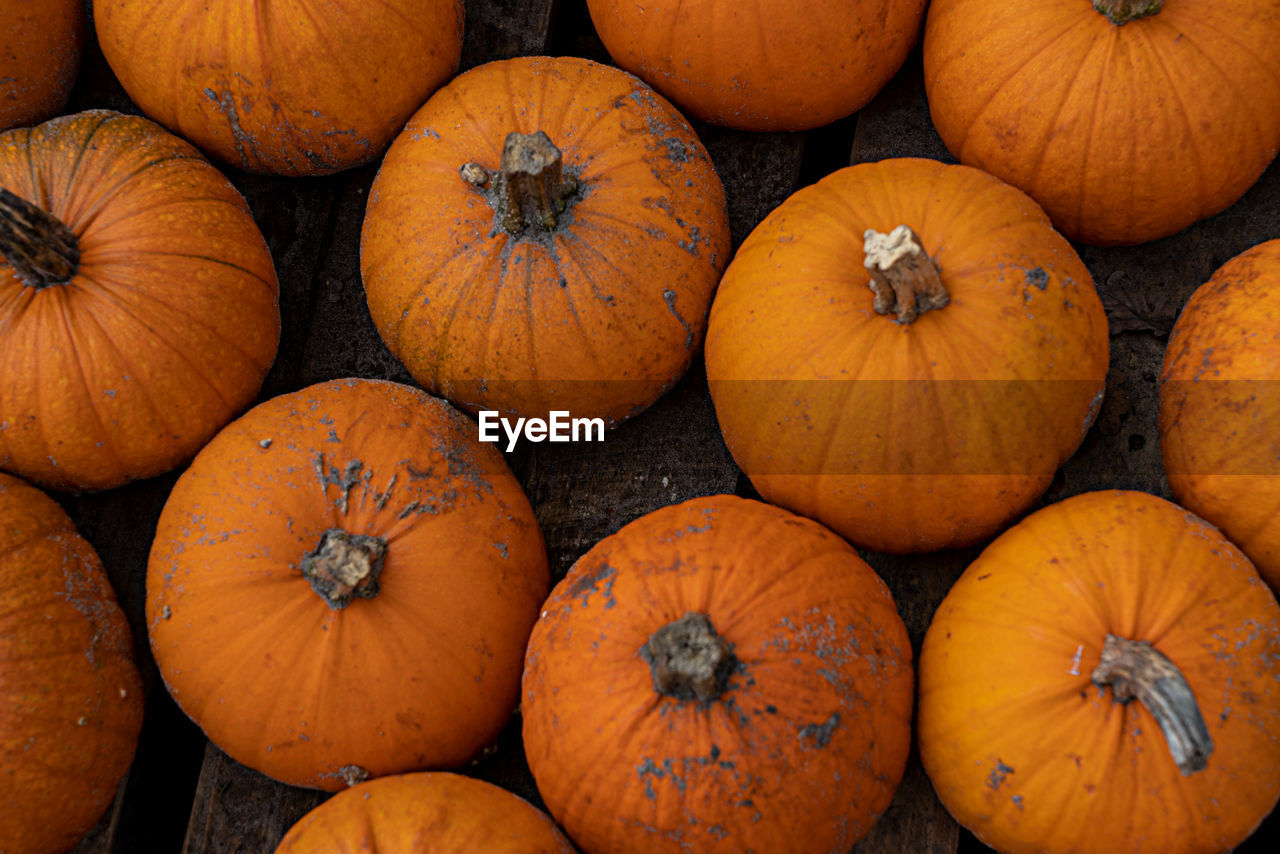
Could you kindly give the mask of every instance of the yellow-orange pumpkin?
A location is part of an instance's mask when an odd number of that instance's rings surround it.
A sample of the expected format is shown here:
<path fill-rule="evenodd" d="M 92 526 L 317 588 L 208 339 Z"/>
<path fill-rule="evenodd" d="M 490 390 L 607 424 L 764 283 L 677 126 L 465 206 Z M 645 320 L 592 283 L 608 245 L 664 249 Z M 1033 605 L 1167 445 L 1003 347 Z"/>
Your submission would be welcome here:
<path fill-rule="evenodd" d="M 292 0 L 288 2 L 244 2 L 240 0 L 94 0 L 94 21 L 104 56 L 128 93 L 146 114 L 225 161 L 248 171 L 290 175 L 326 175 L 376 158 L 416 108 L 456 71 L 461 53 L 463 0 Z"/>
<path fill-rule="evenodd" d="M 106 810 L 133 758 L 143 717 L 142 683 L 134 663 L 131 633 L 95 551 L 77 532 L 68 515 L 42 492 L 8 475 L 0 474 L 0 711 L 0 777 L 6 788 L 0 803 L 0 849 L 9 854 L 49 854 L 70 850 Z"/>
<path fill-rule="evenodd" d="M 646 408 L 684 373 L 701 342 L 711 294 L 728 259 L 729 241 L 724 193 L 710 160 L 688 123 L 663 99 L 630 74 L 580 58 L 525 57 L 474 68 L 441 90 L 416 114 L 388 152 L 370 194 L 361 243 L 361 270 L 372 317 L 388 347 L 422 386 L 471 410 L 495 409 L 534 418 L 558 410 L 615 423 Z"/>
<path fill-rule="evenodd" d="M 1280 606 L 1243 554 L 1203 520 L 1162 499 L 1139 492 L 1109 491 L 1079 495 L 1036 512 L 996 539 L 964 573 L 937 611 L 925 638 L 920 661 L 918 730 L 921 759 L 945 807 L 984 842 L 1002 852 L 1169 852 L 1223 852 L 1242 842 L 1276 804 L 1280 788 Z"/>
<path fill-rule="evenodd" d="M 145 119 L 99 110 L 54 119 L 37 127 L 0 133 L 0 467 L 43 485 L 66 490 L 104 489 L 164 472 L 186 460 L 256 396 L 276 353 L 280 330 L 277 281 L 268 249 L 241 195 L 193 147 Z"/>
<path fill-rule="evenodd" d="M 552 592 L 530 638 L 522 687 L 523 736 L 527 760 L 548 809 L 579 847 L 592 854 L 846 854 L 888 805 L 906 764 L 912 701 L 911 646 L 887 588 L 849 545 L 821 526 L 770 505 L 729 496 L 712 496 L 653 511 L 589 549 Z"/>
<path fill-rule="evenodd" d="M 66 104 L 80 64 L 85 28 L 84 0 L 0 0 L 0 75 L 0 130 L 37 123 L 53 116 Z"/>
<path fill-rule="evenodd" d="M 798 192 L 767 217 L 744 242 L 723 278 L 711 314 L 705 357 L 712 398 L 729 450 L 764 498 L 822 522 L 860 546 L 895 552 L 926 551 L 974 543 L 990 536 L 1035 500 L 1090 427 L 1100 404 L 1108 361 L 1107 321 L 1087 268 L 1026 195 L 975 169 L 903 158 L 848 167 Z M 871 273 L 867 264 L 890 267 Z"/>

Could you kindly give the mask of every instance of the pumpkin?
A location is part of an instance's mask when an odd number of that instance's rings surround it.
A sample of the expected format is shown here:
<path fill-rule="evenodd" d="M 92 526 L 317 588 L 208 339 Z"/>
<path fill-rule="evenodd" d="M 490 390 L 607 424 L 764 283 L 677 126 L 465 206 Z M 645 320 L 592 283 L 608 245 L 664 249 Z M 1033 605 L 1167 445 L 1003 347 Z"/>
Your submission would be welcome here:
<path fill-rule="evenodd" d="M 384 854 L 418 854 L 427 850 L 435 854 L 574 854 L 574 850 L 547 815 L 519 797 L 495 785 L 480 780 L 445 772 L 428 772 L 393 776 L 365 782 L 338 794 L 308 813 L 291 828 L 276 849 L 276 854 L 362 854 L 375 851 Z"/>
<path fill-rule="evenodd" d="M 926 92 L 933 121 L 945 145 L 963 163 L 980 168 L 1026 191 L 1047 211 L 1057 228 L 1072 239 L 1101 245 L 1141 243 L 1173 233 L 1232 204 L 1257 180 L 1280 148 L 1280 2 L 1272 0 L 1070 0 L 937 0 L 930 4 L 923 45 Z"/>
<path fill-rule="evenodd" d="M 1203 520 L 1161 498 L 1137 492 L 1107 491 L 1079 495 L 1037 511 L 996 539 L 966 570 L 940 605 L 924 639 L 920 662 L 918 734 L 921 760 L 944 806 L 982 841 L 1001 852 L 1226 852 L 1246 838 L 1280 798 L 1280 608 L 1244 555 Z"/>
<path fill-rule="evenodd" d="M 712 309 L 705 356 L 711 394 L 728 448 L 763 498 L 820 521 L 860 546 L 882 551 L 914 552 L 969 545 L 991 536 L 1035 501 L 1084 437 L 1100 406 L 1108 360 L 1107 321 L 1087 268 L 1026 195 L 976 170 L 927 160 L 899 159 L 845 168 L 791 196 L 747 237 L 723 278 Z"/>
<path fill-rule="evenodd" d="M 277 281 L 267 247 L 240 194 L 192 147 L 144 119 L 98 110 L 55 119 L 38 127 L 0 133 L 0 467 L 38 483 L 63 490 L 99 490 L 162 473 L 185 461 L 256 396 L 275 355 L 280 333 Z"/>
<path fill-rule="evenodd" d="M 1272 240 L 1250 249 L 1225 263 L 1188 301 L 1171 332 L 1160 377 L 1159 430 L 1164 469 L 1170 488 L 1179 503 L 1216 525 L 1247 555 L 1274 590 L 1280 590 L 1280 529 L 1275 520 L 1280 511 L 1280 399 L 1275 392 L 1280 375 L 1280 307 L 1280 240 Z"/>
<path fill-rule="evenodd" d="M 720 0 L 690 4 L 675 0 L 650 0 L 642 4 L 617 0 L 587 0 L 593 24 L 616 64 L 637 75 L 699 119 L 751 131 L 794 131 L 818 127 L 862 108 L 899 69 L 917 38 L 925 6 L 924 0 L 886 3 L 867 0 L 825 0 L 820 3 L 772 0 L 749 4 Z"/>
<path fill-rule="evenodd" d="M 79 69 L 84 39 L 85 20 L 83 0 L 0 0 L 0 21 L 4 21 L 4 28 L 0 30 L 0 130 L 34 124 L 55 115 L 66 103 Z"/>
<path fill-rule="evenodd" d="M 0 473 L 0 587 L 5 600 L 0 609 L 0 775 L 7 789 L 0 803 L 0 843 L 7 854 L 49 854 L 70 850 L 96 823 L 116 796 L 117 786 L 132 762 L 143 718 L 142 683 L 133 658 L 132 636 L 98 557 L 61 508 L 40 491 L 11 476 Z"/>
<path fill-rule="evenodd" d="M 415 389 L 385 381 L 350 379 L 327 382 L 268 400 L 228 426 L 201 451 L 175 486 L 160 518 L 148 565 L 146 610 L 152 651 L 169 691 L 180 707 L 231 757 L 286 784 L 336 790 L 371 776 L 462 764 L 498 735 L 517 701 L 525 641 L 549 585 L 545 547 L 531 507 L 498 451 L 476 441 L 474 424 L 444 403 Z"/>
<path fill-rule="evenodd" d="M 423 106 L 390 148 L 371 190 L 361 240 L 361 271 L 373 320 L 389 348 L 423 387 L 473 411 L 483 408 L 543 419 L 553 409 L 614 424 L 648 406 L 684 373 L 701 343 L 711 294 L 729 257 L 725 195 L 706 152 L 687 122 L 663 99 L 631 75 L 581 58 L 524 57 L 482 66 L 458 77 Z"/>
<path fill-rule="evenodd" d="M 104 56 L 129 95 L 146 114 L 220 159 L 247 171 L 287 175 L 325 175 L 376 159 L 414 110 L 456 71 L 461 52 L 463 4 L 460 0 L 298 0 L 286 3 L 246 3 L 235 0 L 170 0 L 164 3 L 93 0 L 94 20 Z"/>
<path fill-rule="evenodd" d="M 701 854 L 846 854 L 887 806 L 904 770 L 909 748 L 913 677 L 910 642 L 886 586 L 847 544 L 827 529 L 768 504 L 729 496 L 711 496 L 660 509 L 633 521 L 583 554 L 552 592 L 531 635 L 522 685 L 523 738 L 528 763 L 547 808 L 579 847 L 591 854 L 697 852 Z"/>

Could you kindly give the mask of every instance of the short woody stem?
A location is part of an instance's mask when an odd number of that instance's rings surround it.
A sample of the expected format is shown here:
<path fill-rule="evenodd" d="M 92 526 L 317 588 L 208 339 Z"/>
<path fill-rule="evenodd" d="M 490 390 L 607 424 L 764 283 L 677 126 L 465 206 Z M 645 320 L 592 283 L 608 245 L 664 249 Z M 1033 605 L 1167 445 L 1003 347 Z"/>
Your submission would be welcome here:
<path fill-rule="evenodd" d="M 1118 26 L 1139 18 L 1159 13 L 1163 6 L 1163 0 L 1093 0 L 1094 9 L 1104 15 L 1113 24 Z"/>
<path fill-rule="evenodd" d="M 339 528 L 331 528 L 323 534 L 316 549 L 304 555 L 301 566 L 303 576 L 307 578 L 315 592 L 333 609 L 343 609 L 356 597 L 371 598 L 377 595 L 379 588 L 378 580 L 387 548 L 386 541 L 379 537 L 349 533 Z"/>
<path fill-rule="evenodd" d="M 870 286 L 875 295 L 874 310 L 881 314 L 895 313 L 898 323 L 911 324 L 920 313 L 946 306 L 950 298 L 941 281 L 939 268 L 925 251 L 915 233 L 907 225 L 899 225 L 887 235 L 868 228 L 864 234 L 864 263 L 871 276 Z"/>
<path fill-rule="evenodd" d="M 0 188 L 0 255 L 13 269 L 24 285 L 38 289 L 71 281 L 77 270 L 80 257 L 77 237 L 66 225 L 38 206 L 14 194 L 6 189 Z"/>
<path fill-rule="evenodd" d="M 1115 700 L 1123 704 L 1135 698 L 1145 706 L 1160 726 L 1175 764 L 1184 776 L 1203 769 L 1213 749 L 1213 743 L 1191 688 L 1177 666 L 1148 642 L 1129 640 L 1108 634 L 1097 666 L 1092 673 L 1092 682 L 1099 687 L 1110 686 Z"/>
<path fill-rule="evenodd" d="M 499 172 L 493 176 L 477 163 L 464 164 L 460 170 L 462 178 L 478 188 L 490 183 L 492 177 L 493 202 L 497 207 L 502 228 L 513 235 L 535 226 L 545 230 L 553 230 L 567 206 L 569 197 L 579 188 L 575 178 L 562 174 L 562 154 L 542 130 L 533 134 L 511 133 L 506 137 Z"/>
<path fill-rule="evenodd" d="M 704 613 L 690 612 L 654 632 L 638 653 L 649 664 L 655 690 L 660 694 L 677 699 L 711 702 L 719 698 L 726 688 L 730 676 L 739 664 L 729 645 L 715 630 L 708 616 Z"/>

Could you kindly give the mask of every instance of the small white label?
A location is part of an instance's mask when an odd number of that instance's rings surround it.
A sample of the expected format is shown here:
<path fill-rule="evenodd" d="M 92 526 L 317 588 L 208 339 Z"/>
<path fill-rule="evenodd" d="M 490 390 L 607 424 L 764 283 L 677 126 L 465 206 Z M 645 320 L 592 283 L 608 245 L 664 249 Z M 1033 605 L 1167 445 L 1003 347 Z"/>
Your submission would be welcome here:
<path fill-rule="evenodd" d="M 517 417 L 514 421 L 501 416 L 499 412 L 491 410 L 482 410 L 478 412 L 479 440 L 483 442 L 498 443 L 504 434 L 507 440 L 506 452 L 513 452 L 521 436 L 529 442 L 603 442 L 605 425 L 602 418 L 573 418 L 568 411 L 554 410 L 549 413 L 549 419 Z"/>

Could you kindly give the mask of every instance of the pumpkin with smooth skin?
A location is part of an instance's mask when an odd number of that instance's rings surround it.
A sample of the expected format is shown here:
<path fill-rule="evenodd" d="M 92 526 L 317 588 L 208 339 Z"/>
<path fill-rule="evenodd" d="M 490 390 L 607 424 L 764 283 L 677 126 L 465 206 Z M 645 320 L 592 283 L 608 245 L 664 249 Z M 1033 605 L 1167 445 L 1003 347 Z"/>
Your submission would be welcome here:
<path fill-rule="evenodd" d="M 816 3 L 791 0 L 767 0 L 751 4 L 722 0 L 688 3 L 677 0 L 649 0 L 642 4 L 620 0 L 588 0 L 592 21 L 610 55 L 622 68 L 636 74 L 698 119 L 751 131 L 801 131 L 829 123 L 862 108 L 897 71 L 916 42 L 924 12 L 925 0 L 824 0 Z"/>
<path fill-rule="evenodd" d="M 0 0 L 0 108 L 0 130 L 34 124 L 55 115 L 66 103 L 79 69 L 84 41 L 85 20 L 83 0 Z"/>
<path fill-rule="evenodd" d="M 1275 591 L 1280 588 L 1280 392 L 1280 240 L 1271 240 L 1249 249 L 1224 264 L 1189 298 L 1170 335 L 1160 378 L 1159 425 L 1162 459 L 1168 483 L 1179 503 L 1216 525 L 1246 554 Z"/>
<path fill-rule="evenodd" d="M 460 76 L 428 101 L 391 146 L 371 190 L 361 239 L 361 271 L 372 317 L 387 346 L 423 387 L 470 410 L 495 409 L 510 415 L 545 418 L 552 409 L 613 424 L 644 409 L 681 377 L 701 344 L 710 298 L 730 253 L 724 192 L 706 152 L 689 125 L 668 103 L 632 75 L 585 59 L 526 57 L 484 65 Z"/>
<path fill-rule="evenodd" d="M 476 440 L 474 423 L 441 401 L 407 386 L 379 380 L 347 379 L 324 383 L 268 400 L 228 426 L 203 449 L 175 485 L 159 521 L 147 571 L 147 616 L 151 647 L 165 684 L 181 708 L 232 758 L 283 782 L 335 791 L 371 776 L 461 765 L 497 736 L 516 705 L 525 641 L 549 585 L 545 545 L 528 501 L 497 450 Z"/>
<path fill-rule="evenodd" d="M 273 361 L 280 334 L 277 280 L 268 249 L 241 195 L 193 147 L 145 119 L 97 109 L 0 134 L 0 467 L 43 485 L 64 490 L 101 490 L 165 472 L 186 460 L 256 396 Z"/>
<path fill-rule="evenodd" d="M 132 762 L 143 718 L 143 695 L 129 628 L 98 557 L 61 508 L 40 491 L 9 475 L 0 474 L 0 586 L 5 600 L 0 609 L 0 780 L 6 788 L 0 803 L 0 848 L 7 854 L 50 854 L 70 850 L 95 824 L 116 796 L 117 786 Z"/>
<path fill-rule="evenodd" d="M 1107 491 L 1082 494 L 1041 509 L 998 537 L 961 576 L 938 609 L 925 637 L 920 660 L 918 732 L 921 760 L 944 806 L 982 841 L 1001 852 L 1223 852 L 1241 843 L 1277 803 L 1280 789 L 1280 605 L 1244 555 L 1202 519 L 1161 498 L 1139 492 Z"/>
<path fill-rule="evenodd" d="M 521 692 L 525 756 L 547 808 L 582 850 L 594 854 L 699 852 L 709 854 L 846 854 L 888 805 L 905 767 L 909 747 L 913 678 L 910 643 L 887 587 L 848 544 L 820 525 L 761 502 L 723 495 L 691 500 L 646 514 L 592 547 L 554 589 L 530 638 Z"/>
<path fill-rule="evenodd" d="M 445 772 L 430 772 L 392 776 L 363 783 L 334 796 L 307 814 L 292 827 L 275 850 L 277 854 L 399 854 L 574 854 L 574 849 L 548 816 L 515 794 L 482 780 Z"/>
<path fill-rule="evenodd" d="M 94 20 L 103 54 L 130 97 L 149 116 L 227 163 L 251 172 L 298 176 L 329 174 L 374 160 L 424 100 L 455 73 L 460 59 L 464 10 L 462 0 L 294 0 L 290 2 L 247 2 L 235 0 L 94 0 Z"/>
<path fill-rule="evenodd" d="M 980 168 L 1026 191 L 1047 211 L 1057 228 L 1074 240 L 1103 245 L 1140 243 L 1169 235 L 1232 204 L 1259 178 L 1280 147 L 1280 0 L 987 0 L 934 0 L 929 7 L 923 44 L 925 83 L 932 119 L 944 143 L 962 163 Z"/>
<path fill-rule="evenodd" d="M 1108 362 L 1108 325 L 1088 269 L 1025 194 L 977 170 L 925 160 L 899 159 L 848 167 L 791 196 L 749 235 L 726 272 L 712 308 L 706 351 L 707 374 L 719 424 L 733 457 L 765 499 L 822 522 L 859 546 L 890 552 L 920 552 L 973 544 L 992 535 L 1044 493 L 1058 467 L 1075 451 L 1099 410 Z"/>

